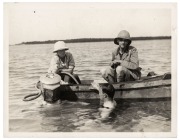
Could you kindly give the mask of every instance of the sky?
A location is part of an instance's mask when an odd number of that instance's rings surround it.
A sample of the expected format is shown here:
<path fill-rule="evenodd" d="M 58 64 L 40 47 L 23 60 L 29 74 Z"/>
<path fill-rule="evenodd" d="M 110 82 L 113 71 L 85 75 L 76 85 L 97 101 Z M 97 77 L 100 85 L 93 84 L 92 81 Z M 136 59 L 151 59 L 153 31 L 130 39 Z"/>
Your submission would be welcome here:
<path fill-rule="evenodd" d="M 125 30 L 129 31 L 132 37 L 143 36 L 171 36 L 171 9 L 174 4 L 151 4 L 145 3 L 141 4 L 129 3 L 88 3 L 59 3 L 4 3 L 4 8 L 8 27 L 9 35 L 9 40 L 10 44 L 14 44 L 29 41 L 40 41 L 51 40 L 64 39 L 87 38 L 112 38 L 116 37 L 120 30 Z"/>
<path fill-rule="evenodd" d="M 113 2 L 95 3 L 63 3 L 59 3 L 5 3 L 4 6 L 5 22 L 8 29 L 9 41 L 10 44 L 15 44 L 23 42 L 32 41 L 61 40 L 65 39 L 88 38 L 112 38 L 116 37 L 120 30 L 126 30 L 130 32 L 131 37 L 148 36 L 170 36 L 172 28 L 171 24 L 172 20 L 171 10 L 174 5 L 171 3 L 162 3 L 160 4 L 156 3 L 152 4 L 148 3 L 117 3 Z"/>

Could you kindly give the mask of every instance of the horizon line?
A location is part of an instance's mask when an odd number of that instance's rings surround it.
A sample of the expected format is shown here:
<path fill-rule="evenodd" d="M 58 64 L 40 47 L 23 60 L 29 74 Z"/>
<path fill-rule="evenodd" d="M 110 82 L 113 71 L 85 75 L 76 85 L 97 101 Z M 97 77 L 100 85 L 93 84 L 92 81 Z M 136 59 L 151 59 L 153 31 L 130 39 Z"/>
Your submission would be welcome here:
<path fill-rule="evenodd" d="M 27 44 L 25 45 L 32 44 L 52 44 L 58 41 L 64 41 L 66 43 L 76 43 L 91 42 L 99 42 L 108 41 L 112 41 L 115 39 L 113 38 L 76 38 L 72 39 L 60 39 L 52 40 L 36 41 L 28 41 L 15 44 L 10 44 L 10 46 L 16 45 L 20 45 Z M 131 37 L 131 40 L 148 40 L 163 39 L 171 39 L 171 36 L 147 36 L 145 37 Z"/>

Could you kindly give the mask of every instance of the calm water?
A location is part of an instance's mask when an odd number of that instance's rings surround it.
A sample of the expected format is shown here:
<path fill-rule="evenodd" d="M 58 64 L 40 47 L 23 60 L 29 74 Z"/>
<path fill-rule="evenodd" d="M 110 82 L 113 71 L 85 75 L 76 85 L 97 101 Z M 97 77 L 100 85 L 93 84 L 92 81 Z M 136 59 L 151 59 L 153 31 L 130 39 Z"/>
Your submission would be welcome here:
<path fill-rule="evenodd" d="M 135 100 L 117 100 L 117 106 L 115 110 L 111 111 L 99 107 L 99 100 L 93 100 L 91 101 L 87 100 L 76 102 L 65 101 L 61 104 L 50 105 L 42 103 L 42 97 L 30 102 L 23 102 L 22 100 L 25 95 L 37 92 L 34 87 L 40 76 L 47 72 L 51 56 L 52 56 L 53 44 L 44 44 L 40 45 L 28 45 L 10 46 L 9 51 L 9 130 L 13 132 L 15 131 L 26 132 L 72 132 L 112 132 L 116 131 L 121 132 L 164 132 L 171 131 L 171 100 Z M 67 44 L 74 56 L 75 62 L 76 62 L 75 73 L 79 74 L 80 79 L 87 79 L 98 80 L 102 79 L 99 70 L 108 65 L 111 59 L 111 52 L 117 47 L 111 42 L 102 42 L 98 43 L 75 43 Z M 139 53 L 140 65 L 142 68 L 142 74 L 145 75 L 150 71 L 154 71 L 158 74 L 163 74 L 166 72 L 170 72 L 171 68 L 171 40 L 154 40 L 152 41 L 135 41 L 131 44 L 137 48 Z"/>

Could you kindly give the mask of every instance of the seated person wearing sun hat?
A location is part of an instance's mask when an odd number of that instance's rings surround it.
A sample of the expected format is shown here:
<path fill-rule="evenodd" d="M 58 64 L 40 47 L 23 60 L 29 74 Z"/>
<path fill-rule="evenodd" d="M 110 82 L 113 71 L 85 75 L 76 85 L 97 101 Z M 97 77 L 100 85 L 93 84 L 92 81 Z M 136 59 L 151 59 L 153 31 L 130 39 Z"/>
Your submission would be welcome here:
<path fill-rule="evenodd" d="M 102 77 L 107 81 L 110 83 L 119 82 L 131 81 L 140 79 L 141 75 L 141 71 L 140 73 L 141 68 L 139 66 L 138 52 L 136 48 L 130 45 L 132 41 L 131 40 L 129 32 L 125 30 L 122 30 L 114 40 L 114 43 L 119 46 L 112 52 L 112 60 L 109 67 L 106 68 L 101 70 Z"/>
<path fill-rule="evenodd" d="M 54 44 L 54 48 L 53 52 L 54 54 L 51 60 L 49 70 L 48 68 L 48 73 L 55 73 L 60 74 L 62 72 L 67 72 L 71 74 L 73 74 L 73 71 L 75 66 L 75 62 L 73 56 L 70 52 L 67 52 L 65 51 L 69 49 L 63 41 L 59 41 Z M 64 77 L 64 81 L 67 82 L 68 82 L 69 79 L 66 77 Z"/>

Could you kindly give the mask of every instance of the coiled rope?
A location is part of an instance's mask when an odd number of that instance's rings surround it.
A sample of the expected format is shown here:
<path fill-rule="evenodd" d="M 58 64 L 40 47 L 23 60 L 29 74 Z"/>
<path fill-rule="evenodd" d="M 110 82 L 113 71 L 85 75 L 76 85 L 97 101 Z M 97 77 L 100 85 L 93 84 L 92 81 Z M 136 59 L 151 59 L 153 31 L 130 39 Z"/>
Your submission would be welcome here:
<path fill-rule="evenodd" d="M 39 85 L 37 84 L 41 81 L 38 81 L 35 86 L 35 87 L 39 92 L 38 93 L 30 94 L 24 97 L 23 100 L 24 101 L 31 101 L 36 99 L 41 96 L 42 92 L 37 86 Z"/>

